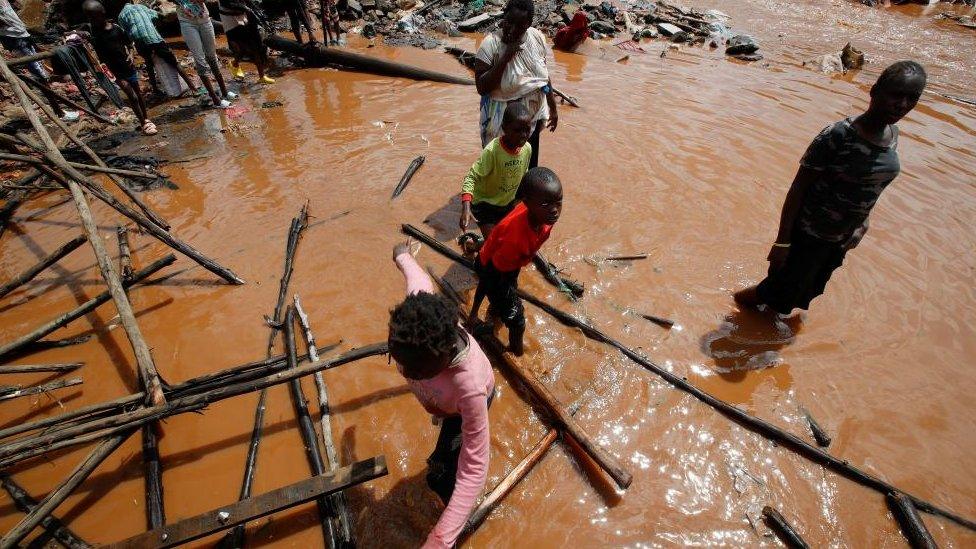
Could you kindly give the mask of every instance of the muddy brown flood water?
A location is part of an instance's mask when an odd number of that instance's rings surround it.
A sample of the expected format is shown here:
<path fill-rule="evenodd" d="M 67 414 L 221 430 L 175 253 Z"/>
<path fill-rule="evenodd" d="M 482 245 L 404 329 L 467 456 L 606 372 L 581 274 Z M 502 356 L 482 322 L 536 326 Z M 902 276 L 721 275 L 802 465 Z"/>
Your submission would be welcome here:
<path fill-rule="evenodd" d="M 736 28 L 757 34 L 769 62 L 744 66 L 702 49 L 659 55 L 662 42 L 618 65 L 609 44 L 589 44 L 577 55 L 557 54 L 552 80 L 582 101 L 582 110 L 562 106 L 559 130 L 543 137 L 541 163 L 557 171 L 565 186 L 565 211 L 545 249 L 550 259 L 587 285 L 587 297 L 571 305 L 530 269 L 522 275 L 523 288 L 579 315 L 714 394 L 809 439 L 802 406 L 834 435 L 830 452 L 914 494 L 970 517 L 976 514 L 976 336 L 976 235 L 976 110 L 929 93 L 901 125 L 902 173 L 875 208 L 870 234 L 837 274 L 797 331 L 782 323 L 770 329 L 733 309 L 730 292 L 760 279 L 785 193 L 804 148 L 822 127 L 866 106 L 868 86 L 888 61 L 911 56 L 928 65 L 935 90 L 973 90 L 973 33 L 911 10 L 874 10 L 846 2 L 751 1 L 719 7 L 733 15 Z M 389 256 L 401 222 L 424 223 L 444 240 L 456 235 L 459 181 L 478 152 L 477 97 L 473 89 L 309 68 L 289 73 L 272 86 L 252 89 L 239 100 L 250 111 L 234 119 L 213 111 L 190 121 L 163 122 L 152 152 L 169 158 L 198 158 L 167 168 L 180 190 L 152 192 L 146 199 L 172 223 L 174 232 L 237 271 L 249 284 L 230 288 L 182 257 L 171 270 L 189 269 L 164 284 L 133 290 L 132 301 L 161 373 L 171 382 L 263 357 L 268 331 L 261 318 L 273 309 L 289 221 L 308 198 L 314 219 L 299 248 L 290 294 L 300 293 L 320 344 L 343 338 L 343 349 L 385 339 L 387 310 L 403 296 L 403 283 Z M 583 403 L 576 418 L 635 473 L 631 489 L 617 493 L 601 475 L 586 471 L 572 451 L 559 443 L 469 542 L 474 547 L 774 545 L 758 516 L 765 503 L 779 507 L 814 547 L 901 547 L 905 543 L 880 494 L 860 487 L 738 426 L 619 355 L 528 307 L 527 362 L 562 401 Z M 363 547 L 417 546 L 440 513 L 422 477 L 437 431 L 386 358 L 375 358 L 327 372 L 342 463 L 385 453 L 391 474 L 349 492 Z M 162 447 L 169 522 L 236 500 L 257 396 L 252 394 L 166 421 Z M 0 404 L 0 421 L 7 426 L 133 392 L 134 362 L 110 304 L 55 335 L 95 334 L 88 344 L 38 353 L 18 362 L 84 361 L 84 385 L 55 396 Z M 145 525 L 139 439 L 133 436 L 57 512 L 78 534 L 93 542 L 115 541 L 142 531 Z M 7 340 L 102 290 L 91 253 L 84 247 L 1 304 L 0 333 Z M 54 195 L 23 206 L 1 244 L 0 274 L 6 279 L 81 230 L 72 208 Z M 254 494 L 309 476 L 286 387 L 271 388 Z M 500 396 L 492 407 L 490 487 L 524 456 L 546 429 L 500 374 Z M 251 523 L 252 546 L 318 546 L 322 541 L 312 505 Z M 803 58 L 838 49 L 853 36 L 872 62 L 860 73 L 832 78 L 798 67 Z M 17 481 L 42 497 L 85 455 L 81 449 L 15 469 Z M 463 69 L 442 53 L 378 47 L 367 52 L 459 74 Z M 949 547 L 976 547 L 976 535 L 940 518 L 924 517 L 939 544 Z M 421 153 L 428 159 L 404 194 L 392 204 L 388 195 L 410 160 Z M 133 235 L 136 265 L 145 265 L 166 251 L 145 235 Z M 426 248 L 418 259 L 465 285 L 472 280 Z M 619 266 L 589 262 L 610 253 L 649 253 L 649 259 Z M 0 530 L 7 531 L 20 517 L 4 494 L 0 501 Z M 672 317 L 679 325 L 669 333 L 628 311 Z M 117 215 L 96 207 L 112 250 Z"/>

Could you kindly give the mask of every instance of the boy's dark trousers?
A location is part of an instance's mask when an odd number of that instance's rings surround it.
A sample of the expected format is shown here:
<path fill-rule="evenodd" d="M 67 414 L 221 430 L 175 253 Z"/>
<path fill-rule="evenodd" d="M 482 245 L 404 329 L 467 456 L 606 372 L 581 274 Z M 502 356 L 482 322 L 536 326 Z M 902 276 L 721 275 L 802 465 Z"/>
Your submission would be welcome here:
<path fill-rule="evenodd" d="M 500 271 L 489 261 L 488 265 L 482 265 L 479 256 L 476 260 L 479 279 L 477 294 L 485 295 L 489 303 L 489 315 L 499 319 L 511 331 L 523 330 L 525 326 L 524 308 L 521 300 L 518 295 L 518 278 L 521 271 L 504 272 Z"/>
<path fill-rule="evenodd" d="M 440 498 L 445 505 L 449 502 L 455 487 L 458 463 L 462 442 L 462 419 L 460 415 L 453 415 L 442 419 L 440 432 L 434 450 L 427 459 L 428 469 L 426 480 L 428 485 Z M 494 391 L 488 396 L 488 403 L 489 409 L 493 399 Z"/>

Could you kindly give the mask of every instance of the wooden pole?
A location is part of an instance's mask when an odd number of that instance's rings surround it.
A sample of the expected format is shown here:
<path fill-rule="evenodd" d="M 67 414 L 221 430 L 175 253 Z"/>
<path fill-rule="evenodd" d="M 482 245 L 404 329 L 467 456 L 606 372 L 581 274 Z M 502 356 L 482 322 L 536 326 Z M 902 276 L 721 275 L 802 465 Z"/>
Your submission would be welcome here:
<path fill-rule="evenodd" d="M 765 506 L 762 511 L 762 515 L 768 525 L 785 545 L 791 549 L 809 549 L 808 545 L 799 534 L 786 520 L 777 510 L 769 506 Z"/>
<path fill-rule="evenodd" d="M 27 346 L 50 334 L 56 330 L 83 316 L 111 299 L 110 291 L 105 291 L 72 310 L 63 314 L 9 343 L 0 346 L 0 357 L 6 356 Z M 124 283 L 124 287 L 129 287 L 139 282 L 165 267 L 175 262 L 175 257 L 171 254 L 134 273 L 130 282 Z"/>
<path fill-rule="evenodd" d="M 78 169 L 82 169 L 95 172 L 112 174 L 149 179 L 156 179 L 160 177 L 159 174 L 108 167 L 104 167 L 74 162 L 68 162 L 68 165 Z M 4 153 L 0 153 L 0 160 L 6 160 L 20 162 L 37 165 L 43 164 L 45 160 L 27 155 Z"/>
<path fill-rule="evenodd" d="M 458 541 L 459 545 L 478 529 L 489 515 L 514 488 L 543 458 L 558 438 L 559 433 L 558 429 L 550 429 L 546 434 L 532 449 L 485 497 L 469 517 Z"/>
<path fill-rule="evenodd" d="M 174 236 L 150 220 L 116 199 L 88 178 L 78 182 L 93 195 L 138 225 L 147 232 L 168 246 L 190 258 L 206 269 L 232 284 L 244 284 L 243 280 L 230 270 L 220 265 L 215 261 L 207 257 L 190 245 Z M 66 186 L 68 180 L 58 172 L 45 165 L 40 165 L 41 171 L 59 183 Z"/>
<path fill-rule="evenodd" d="M 4 536 L 0 540 L 0 549 L 11 549 L 15 547 L 37 526 L 57 508 L 97 467 L 131 435 L 133 430 L 125 433 L 116 435 L 101 442 L 72 472 L 57 488 L 46 496 L 32 511 Z"/>
<path fill-rule="evenodd" d="M 133 272 L 131 256 L 131 251 L 128 236 L 128 229 L 123 225 L 119 225 L 116 230 L 119 252 L 120 270 L 122 281 L 127 282 L 132 278 Z"/>
<path fill-rule="evenodd" d="M 73 363 L 24 365 L 10 365 L 0 366 L 0 374 L 30 373 L 47 372 L 59 372 L 61 373 L 73 371 L 83 366 L 82 361 Z"/>
<path fill-rule="evenodd" d="M 126 294 L 105 249 L 85 196 L 76 182 L 68 178 L 67 186 L 72 195 L 90 245 L 94 252 L 103 278 L 115 303 L 121 323 L 129 341 L 136 359 L 141 381 L 152 402 L 159 404 L 165 401 L 161 382 L 148 346 L 145 342 Z M 30 121 L 46 148 L 45 157 L 75 180 L 85 178 L 78 171 L 68 165 L 57 145 L 48 133 L 36 112 L 32 108 L 28 98 L 32 93 L 12 72 L 2 59 L 0 59 L 0 71 L 16 94 Z M 60 122 L 59 118 L 47 109 L 45 112 L 54 120 Z M 43 108 L 39 99 L 34 94 L 33 99 Z M 69 130 L 64 126 L 62 130 L 72 138 Z M 72 137 L 78 143 L 77 137 Z"/>
<path fill-rule="evenodd" d="M 83 383 L 82 379 L 78 378 L 64 380 L 59 380 L 39 385 L 30 386 L 23 388 L 18 386 L 9 388 L 7 391 L 0 389 L 0 402 L 30 396 L 79 385 Z"/>
<path fill-rule="evenodd" d="M 0 286 L 0 297 L 3 297 L 22 285 L 30 281 L 46 268 L 52 265 L 85 243 L 88 238 L 84 235 L 79 235 L 61 246 L 52 252 L 35 265 L 29 268 L 8 282 Z"/>
<path fill-rule="evenodd" d="M 108 167 L 102 160 L 95 151 L 86 144 L 45 104 L 41 100 L 35 93 L 22 83 L 18 82 L 19 86 L 26 95 L 37 104 L 46 115 L 63 133 L 73 143 L 83 151 L 97 165 L 104 168 Z M 122 180 L 110 173 L 109 177 L 118 188 L 143 211 L 148 218 L 165 230 L 169 230 L 169 224 L 144 203 Z M 55 147 L 58 157 L 61 152 Z M 8 75 L 8 82 L 12 81 Z"/>
<path fill-rule="evenodd" d="M 426 159 L 426 157 L 422 155 L 415 158 L 410 164 L 398 183 L 395 187 L 391 196 L 391 200 L 397 198 L 405 189 L 415 174 L 424 163 Z"/>
<path fill-rule="evenodd" d="M 659 376 L 676 388 L 689 394 L 743 426 L 764 437 L 774 441 L 807 458 L 855 482 L 884 494 L 901 491 L 888 483 L 861 470 L 841 460 L 772 424 L 719 399 L 645 358 L 638 353 L 586 323 L 538 299 L 523 290 L 519 290 L 519 296 L 542 310 L 563 324 L 580 330 L 586 337 L 615 347 L 631 360 Z M 473 265 L 470 261 L 411 225 L 402 225 L 403 232 L 420 240 L 442 255 L 470 269 Z M 918 509 L 946 518 L 976 532 L 976 522 L 912 495 L 906 494 Z"/>
<path fill-rule="evenodd" d="M 44 433 L 40 435 L 18 439 L 0 446 L 0 469 L 41 454 L 92 442 L 131 428 L 135 428 L 167 417 L 196 411 L 215 402 L 260 390 L 321 371 L 369 357 L 385 354 L 388 346 L 383 342 L 352 350 L 333 359 L 292 369 L 283 370 L 252 381 L 227 385 L 207 392 L 169 400 L 166 404 L 142 408 L 108 417 L 77 424 L 54 433 Z"/>
<path fill-rule="evenodd" d="M 916 510 L 911 498 L 900 492 L 892 492 L 886 495 L 886 500 L 891 511 L 895 517 L 904 535 L 913 549 L 938 549 L 937 545 Z"/>
<path fill-rule="evenodd" d="M 54 50 L 47 50 L 49 51 L 40 52 L 35 54 L 11 59 L 7 62 L 9 66 L 16 66 L 50 58 L 54 56 Z"/>
<path fill-rule="evenodd" d="M 405 64 L 355 53 L 351 51 L 319 45 L 306 45 L 275 35 L 269 35 L 265 40 L 265 44 L 272 49 L 300 56 L 307 62 L 320 65 L 337 65 L 345 69 L 381 75 L 464 85 L 475 85 L 471 78 L 457 76 L 429 70 Z"/>
<path fill-rule="evenodd" d="M 290 391 L 307 459 L 313 476 L 323 475 L 326 471 L 314 427 L 308 408 L 308 403 L 301 385 L 300 379 L 294 379 L 289 382 Z M 324 543 L 332 549 L 339 546 L 337 537 L 332 520 L 337 513 L 327 498 L 323 496 L 316 499 Z M 290 306 L 286 310 L 284 321 L 284 336 L 289 368 L 293 369 L 297 368 L 297 356 L 294 329 L 294 308 Z"/>
<path fill-rule="evenodd" d="M 73 532 L 59 519 L 50 515 L 42 520 L 40 524 L 55 540 L 68 549 L 90 549 L 91 545 L 86 542 Z M 39 503 L 32 497 L 6 473 L 0 473 L 0 484 L 6 490 L 17 509 L 26 514 L 34 510 Z"/>
<path fill-rule="evenodd" d="M 313 377 L 317 390 L 320 414 L 320 428 L 323 445 L 325 449 L 327 471 L 334 471 L 341 466 L 333 437 L 331 423 L 331 416 L 328 393 L 322 372 L 316 372 Z M 352 528 L 352 520 L 345 493 L 341 491 L 329 496 L 330 501 L 338 516 L 340 544 L 345 547 L 355 547 L 355 540 Z M 316 348 L 315 339 L 311 329 L 308 317 L 301 305 L 299 295 L 293 297 L 295 310 L 303 333 L 310 361 L 315 364 L 320 361 Z"/>
<path fill-rule="evenodd" d="M 632 476 L 617 459 L 595 442 L 592 438 L 576 421 L 563 405 L 555 397 L 520 361 L 515 355 L 505 349 L 503 345 L 492 335 L 477 336 L 482 345 L 494 352 L 513 375 L 526 388 L 528 392 L 539 405 L 555 427 L 564 430 L 566 434 L 575 440 L 578 444 L 615 482 L 622 489 L 629 487 L 632 481 Z"/>
<path fill-rule="evenodd" d="M 280 323 L 288 286 L 293 272 L 293 260 L 302 231 L 307 227 L 308 216 L 307 211 L 308 206 L 307 201 L 301 209 L 298 216 L 292 219 L 286 243 L 283 272 L 279 282 L 279 292 L 272 318 L 272 324 L 267 349 L 267 356 L 270 357 L 273 350 L 274 342 Z M 263 421 L 266 405 L 266 391 L 262 390 L 259 395 L 251 437 L 245 462 L 245 469 L 239 499 L 242 500 L 250 497 L 257 457 L 263 430 Z M 235 549 L 243 547 L 245 534 L 245 525 L 241 524 L 228 533 L 221 542 L 221 546 L 229 546 Z"/>
<path fill-rule="evenodd" d="M 166 524 L 162 477 L 162 464 L 159 449 L 157 433 L 158 424 L 148 423 L 141 426 L 142 438 L 142 453 L 144 469 L 144 476 L 147 524 L 150 530 L 160 528 Z"/>
<path fill-rule="evenodd" d="M 387 474 L 385 456 L 377 456 L 341 469 L 335 472 L 310 478 L 257 496 L 247 498 L 236 503 L 211 510 L 160 529 L 147 532 L 108 546 L 107 549 L 152 549 L 178 546 L 234 526 L 278 512 Z"/>

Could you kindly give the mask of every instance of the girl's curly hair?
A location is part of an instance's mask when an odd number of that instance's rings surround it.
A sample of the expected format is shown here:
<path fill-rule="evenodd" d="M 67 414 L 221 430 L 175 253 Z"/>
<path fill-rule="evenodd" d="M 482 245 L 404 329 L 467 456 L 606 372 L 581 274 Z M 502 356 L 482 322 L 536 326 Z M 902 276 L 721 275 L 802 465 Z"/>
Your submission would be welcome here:
<path fill-rule="evenodd" d="M 389 331 L 389 344 L 415 356 L 444 357 L 452 354 L 455 350 L 457 339 L 457 309 L 448 299 L 442 296 L 424 292 L 420 292 L 409 296 L 390 312 Z M 400 364 L 405 368 L 404 374 L 412 378 L 420 378 L 421 372 L 410 372 L 405 369 L 415 366 L 411 364 Z"/>

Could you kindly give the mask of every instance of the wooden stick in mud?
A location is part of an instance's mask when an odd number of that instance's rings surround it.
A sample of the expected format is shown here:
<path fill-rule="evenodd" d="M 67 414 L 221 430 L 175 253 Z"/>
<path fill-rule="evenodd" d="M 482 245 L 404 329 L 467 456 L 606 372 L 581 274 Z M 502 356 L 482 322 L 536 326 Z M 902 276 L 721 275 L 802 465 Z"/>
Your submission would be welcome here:
<path fill-rule="evenodd" d="M 126 441 L 133 431 L 116 435 L 101 442 L 72 472 L 62 483 L 45 497 L 32 511 L 4 536 L 0 540 L 0 549 L 12 549 L 37 526 L 57 508 L 107 457 Z"/>
<path fill-rule="evenodd" d="M 643 260 L 648 258 L 648 254 L 639 254 L 635 255 L 611 256 L 605 258 L 605 261 L 628 261 Z"/>
<path fill-rule="evenodd" d="M 5 391 L 0 387 L 0 402 L 16 399 L 79 385 L 84 382 L 80 377 L 66 380 L 59 380 L 39 385 L 29 386 L 24 388 L 18 387 L 10 388 L 13 390 Z"/>
<path fill-rule="evenodd" d="M 320 65 L 337 65 L 346 69 L 374 74 L 446 83 L 466 85 L 474 85 L 474 81 L 470 78 L 457 76 L 429 70 L 405 64 L 360 54 L 343 49 L 327 47 L 322 45 L 306 45 L 275 35 L 270 35 L 265 38 L 265 44 L 271 49 L 300 56 L 308 63 Z"/>
<path fill-rule="evenodd" d="M 68 165 L 57 145 L 48 133 L 36 112 L 32 108 L 28 98 L 33 93 L 17 78 L 0 58 L 0 71 L 16 94 L 31 123 L 47 150 L 44 154 L 47 159 L 70 176 L 66 183 L 74 201 L 86 235 L 96 257 L 100 271 L 118 311 L 120 320 L 136 359 L 140 380 L 153 403 L 158 404 L 165 401 L 161 382 L 148 346 L 143 337 L 123 287 L 104 247 L 87 201 L 79 185 L 74 181 L 85 178 L 77 170 Z M 45 111 L 55 120 L 61 122 L 49 109 Z M 41 104 L 40 99 L 33 95 L 34 102 Z M 67 135 L 70 131 L 64 125 L 63 130 Z"/>
<path fill-rule="evenodd" d="M 56 330 L 85 315 L 111 299 L 110 291 L 105 291 L 75 308 L 36 328 L 30 332 L 9 343 L 0 346 L 0 357 L 8 355 L 48 335 Z M 147 278 L 154 273 L 173 263 L 176 258 L 171 254 L 134 273 L 133 277 L 128 283 L 123 283 L 123 287 L 129 287 Z"/>
<path fill-rule="evenodd" d="M 820 447 L 828 447 L 831 443 L 831 438 L 819 423 L 813 417 L 807 409 L 801 407 L 801 410 L 810 428 L 815 440 Z"/>
<path fill-rule="evenodd" d="M 69 165 L 75 168 L 96 172 L 113 174 L 150 179 L 157 179 L 160 175 L 147 172 L 136 171 L 109 167 L 104 167 L 74 162 L 68 162 Z M 0 153 L 0 160 L 6 160 L 19 162 L 36 165 L 44 164 L 44 160 L 36 157 L 26 155 L 6 153 Z"/>
<path fill-rule="evenodd" d="M 567 103 L 572 106 L 576 108 L 580 108 L 580 105 L 575 97 L 570 96 L 566 94 L 554 87 L 552 87 L 553 93 L 562 99 Z"/>
<path fill-rule="evenodd" d="M 505 349 L 503 345 L 492 335 L 477 336 L 482 345 L 495 353 L 528 391 L 536 402 L 540 404 L 554 426 L 562 430 L 577 442 L 580 447 L 614 480 L 618 487 L 624 489 L 630 486 L 633 477 L 617 459 L 595 442 L 591 436 L 579 425 L 566 408 L 520 361 L 515 355 Z"/>
<path fill-rule="evenodd" d="M 313 377 L 316 386 L 320 413 L 320 430 L 326 457 L 326 470 L 332 472 L 341 466 L 332 433 L 331 416 L 328 393 L 322 372 L 316 372 Z M 352 529 L 352 519 L 345 493 L 341 491 L 329 496 L 330 503 L 336 511 L 338 523 L 338 533 L 341 545 L 345 547 L 355 546 L 355 541 Z M 314 335 L 311 329 L 308 317 L 301 305 L 300 297 L 296 294 L 293 298 L 296 314 L 303 333 L 310 361 L 315 364 L 320 361 L 316 348 Z"/>
<path fill-rule="evenodd" d="M 41 520 L 40 524 L 52 538 L 68 549 L 89 549 L 93 547 L 69 529 L 61 520 L 50 515 Z M 9 475 L 5 473 L 0 473 L 0 484 L 6 490 L 12 501 L 19 511 L 26 514 L 34 510 L 39 503 Z"/>
<path fill-rule="evenodd" d="M 22 285 L 30 281 L 41 272 L 84 244 L 88 238 L 84 235 L 79 235 L 61 246 L 52 252 L 35 265 L 29 268 L 8 282 L 0 286 L 0 297 L 3 297 Z"/>
<path fill-rule="evenodd" d="M 47 372 L 58 372 L 62 373 L 76 370 L 85 364 L 81 362 L 73 363 L 32 364 L 16 365 L 8 365 L 0 366 L 0 374 L 30 373 Z"/>
<path fill-rule="evenodd" d="M 645 319 L 666 329 L 670 329 L 674 326 L 675 322 L 672 320 L 644 313 L 639 313 L 640 316 Z"/>
<path fill-rule="evenodd" d="M 120 271 L 123 282 L 130 280 L 133 274 L 133 270 L 131 256 L 131 250 L 128 235 L 128 229 L 123 225 L 119 225 L 116 230 L 119 250 Z"/>
<path fill-rule="evenodd" d="M 382 455 L 359 462 L 330 473 L 305 480 L 256 496 L 247 498 L 231 505 L 216 508 L 191 518 L 185 519 L 161 529 L 146 532 L 114 544 L 107 545 L 105 549 L 154 549 L 178 546 L 220 531 L 311 501 L 387 474 L 386 458 Z"/>
<path fill-rule="evenodd" d="M 796 531 L 777 510 L 769 506 L 765 506 L 762 511 L 762 516 L 767 524 L 787 547 L 791 549 L 809 549 L 809 546 Z"/>
<path fill-rule="evenodd" d="M 308 408 L 308 403 L 301 385 L 300 379 L 294 379 L 289 382 L 290 391 L 307 459 L 313 476 L 323 475 L 326 471 L 314 426 Z M 330 502 L 325 496 L 316 499 L 323 538 L 325 545 L 331 548 L 339 546 L 337 537 L 332 519 L 336 513 Z M 290 369 L 297 369 L 297 360 L 296 343 L 294 331 L 294 308 L 290 306 L 286 310 L 283 327 L 285 344 Z"/>
<path fill-rule="evenodd" d="M 527 474 L 542 460 L 558 438 L 560 432 L 556 429 L 550 429 L 546 434 L 532 449 L 485 497 L 469 517 L 458 540 L 459 544 L 476 531 L 488 516 Z"/>
<path fill-rule="evenodd" d="M 291 369 L 286 369 L 255 380 L 224 386 L 207 392 L 169 400 L 166 404 L 140 408 L 127 412 L 78 424 L 54 433 L 44 433 L 36 436 L 21 438 L 0 446 L 0 469 L 41 454 L 88 443 L 175 415 L 194 412 L 219 401 L 260 390 L 321 371 L 366 358 L 387 353 L 386 341 L 351 350 L 330 360 Z"/>
<path fill-rule="evenodd" d="M 275 307 L 271 318 L 272 322 L 267 349 L 267 357 L 271 356 L 286 298 L 288 288 L 293 271 L 293 265 L 294 257 L 301 234 L 308 225 L 308 202 L 302 206 L 298 216 L 292 219 L 290 226 L 286 244 L 283 272 L 279 282 L 279 292 Z M 267 396 L 266 390 L 261 390 L 255 412 L 255 418 L 245 463 L 245 468 L 239 500 L 244 500 L 250 496 L 256 466 L 257 454 L 262 436 Z M 244 545 L 245 525 L 241 524 L 228 533 L 221 542 L 221 546 L 228 546 L 236 549 Z"/>
<path fill-rule="evenodd" d="M 101 122 L 114 126 L 118 125 L 117 124 L 99 113 L 92 110 L 55 91 L 45 84 L 33 78 L 27 76 L 23 74 L 18 74 L 21 80 L 41 90 L 47 94 L 53 95 L 57 100 L 66 104 L 95 118 Z"/>
<path fill-rule="evenodd" d="M 48 59 L 54 56 L 54 50 L 49 50 L 25 56 L 14 58 L 7 61 L 9 66 L 16 66 L 42 60 Z"/>
<path fill-rule="evenodd" d="M 748 429 L 764 437 L 777 442 L 804 457 L 864 486 L 885 494 L 892 492 L 903 492 L 890 484 L 812 445 L 775 425 L 750 414 L 718 398 L 645 358 L 635 351 L 590 325 L 550 305 L 520 289 L 519 296 L 542 310 L 563 324 L 580 330 L 586 337 L 609 345 L 619 350 L 632 361 L 662 378 L 676 388 L 687 393 Z M 411 225 L 402 225 L 402 232 L 419 239 L 441 255 L 471 269 L 472 262 Z M 976 522 L 910 494 L 906 494 L 918 509 L 950 520 L 976 532 Z"/>
<path fill-rule="evenodd" d="M 232 284 L 244 284 L 244 281 L 231 271 L 201 253 L 190 245 L 174 236 L 147 218 L 115 198 L 89 179 L 77 181 L 94 196 L 134 222 L 151 235 L 168 246 L 190 258 L 206 269 Z M 46 166 L 39 166 L 40 170 L 62 185 L 66 186 L 68 180 L 58 172 Z"/>
<path fill-rule="evenodd" d="M 142 436 L 142 453 L 144 468 L 144 477 L 146 497 L 146 513 L 149 529 L 161 528 L 166 523 L 163 493 L 162 472 L 162 465 L 159 450 L 156 424 L 148 423 L 141 426 Z"/>
<path fill-rule="evenodd" d="M 916 510 L 911 498 L 900 492 L 891 492 L 885 496 L 889 508 L 899 524 L 902 532 L 913 549 L 938 549 L 937 545 Z"/>
<path fill-rule="evenodd" d="M 253 380 L 264 376 L 271 372 L 287 367 L 286 355 L 279 355 L 268 359 L 244 364 L 194 378 L 173 386 L 167 390 L 167 397 L 174 398 L 196 394 L 233 384 Z M 6 438 L 26 432 L 44 429 L 48 433 L 70 426 L 76 423 L 115 414 L 137 405 L 145 399 L 145 393 L 140 392 L 110 401 L 86 406 L 73 411 L 28 423 L 19 424 L 0 430 L 0 439 Z M 318 348 L 318 353 L 328 352 L 336 348 L 339 342 Z M 303 361 L 307 359 L 307 355 L 302 355 L 298 360 Z"/>
<path fill-rule="evenodd" d="M 393 191 L 391 199 L 396 199 L 405 189 L 415 174 L 424 163 L 426 158 L 422 154 L 413 160 L 408 167 Z"/>
<path fill-rule="evenodd" d="M 70 129 L 35 93 L 22 83 L 18 82 L 19 86 L 28 97 L 36 103 L 45 114 L 63 133 L 73 143 L 78 147 L 98 166 L 104 168 L 108 167 L 101 158 Z M 165 230 L 170 228 L 167 222 L 150 208 L 120 179 L 110 173 L 108 176 L 119 189 L 142 210 L 144 214 L 156 224 Z M 55 151 L 60 157 L 60 150 L 55 147 Z"/>
<path fill-rule="evenodd" d="M 533 262 L 537 269 L 546 281 L 565 294 L 573 301 L 583 296 L 584 292 L 583 285 L 575 281 L 561 276 L 554 265 L 547 260 L 541 253 L 537 252 Z"/>

